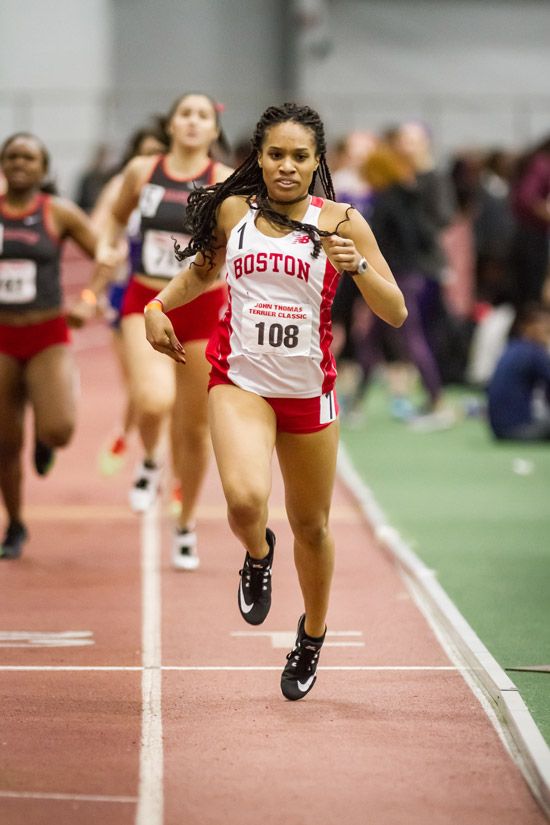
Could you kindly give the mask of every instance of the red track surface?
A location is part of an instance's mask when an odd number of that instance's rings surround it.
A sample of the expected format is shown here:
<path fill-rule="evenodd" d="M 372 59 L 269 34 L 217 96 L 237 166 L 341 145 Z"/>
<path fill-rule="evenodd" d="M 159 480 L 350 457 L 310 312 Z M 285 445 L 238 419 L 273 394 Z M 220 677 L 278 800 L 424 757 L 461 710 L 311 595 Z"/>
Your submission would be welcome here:
<path fill-rule="evenodd" d="M 317 685 L 304 701 L 289 704 L 280 696 L 279 677 L 289 645 L 276 648 L 263 632 L 294 631 L 301 606 L 276 469 L 271 524 L 278 536 L 272 611 L 264 626 L 255 630 L 242 622 L 235 602 L 242 551 L 227 528 L 219 483 L 213 466 L 203 498 L 199 528 L 202 568 L 193 575 L 172 571 L 169 564 L 170 516 L 162 515 L 162 675 L 162 705 L 164 776 L 157 790 L 163 796 L 164 818 L 160 800 L 145 825 L 276 825 L 370 825 L 463 825 L 533 825 L 546 821 L 475 696 L 448 660 L 387 557 L 378 550 L 354 503 L 340 485 L 336 491 L 332 523 L 338 547 L 329 631 L 354 634 L 328 637 L 327 642 L 353 642 L 354 646 L 324 646 Z M 27 472 L 27 516 L 32 538 L 21 561 L 1 563 L 0 631 L 58 632 L 89 631 L 92 645 L 57 647 L 7 647 L 0 635 L 0 748 L 0 824 L 5 825 L 121 825 L 135 822 L 139 796 L 152 792 L 138 782 L 142 712 L 141 521 L 126 510 L 126 494 L 132 468 L 113 479 L 101 479 L 96 470 L 97 451 L 118 418 L 121 402 L 117 372 L 102 327 L 91 327 L 77 335 L 82 383 L 79 428 L 72 446 L 60 455 L 50 478 L 42 480 Z M 114 667 L 122 670 L 5 670 L 8 665 L 20 667 Z M 339 670 L 346 666 L 372 668 L 363 670 Z"/>

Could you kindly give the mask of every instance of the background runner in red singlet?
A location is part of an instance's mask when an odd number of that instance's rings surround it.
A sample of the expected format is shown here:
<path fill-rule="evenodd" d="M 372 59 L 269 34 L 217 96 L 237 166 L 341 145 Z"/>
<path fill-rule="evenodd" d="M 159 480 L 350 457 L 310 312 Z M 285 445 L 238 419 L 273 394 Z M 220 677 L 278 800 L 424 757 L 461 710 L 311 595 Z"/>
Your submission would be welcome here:
<path fill-rule="evenodd" d="M 108 263 L 134 209 L 139 206 L 141 225 L 141 255 L 122 306 L 122 332 L 129 370 L 129 384 L 144 450 L 144 459 L 137 471 L 134 485 L 130 492 L 130 503 L 135 512 L 144 512 L 154 500 L 158 491 L 161 472 L 159 450 L 164 422 L 171 416 L 171 442 L 174 471 L 181 484 L 182 505 L 173 546 L 173 563 L 177 569 L 194 570 L 199 562 L 196 550 L 195 511 L 210 452 L 206 394 L 208 367 L 204 354 L 206 343 L 217 323 L 226 301 L 225 285 L 220 279 L 192 305 L 178 311 L 172 316 L 178 333 L 188 348 L 188 370 L 177 369 L 148 346 L 144 334 L 143 308 L 162 286 L 177 274 L 181 266 L 174 253 L 174 238 L 185 247 L 187 239 L 184 233 L 187 198 L 196 186 L 209 185 L 225 179 L 232 170 L 211 158 L 211 151 L 222 138 L 217 104 L 205 94 L 185 94 L 174 103 L 166 119 L 171 148 L 167 154 L 151 158 L 135 158 L 125 169 L 120 193 L 100 238 L 97 261 Z"/>
<path fill-rule="evenodd" d="M 209 415 L 214 448 L 228 507 L 230 527 L 247 549 L 238 591 L 239 609 L 247 623 L 263 623 L 271 606 L 271 573 L 276 537 L 267 526 L 273 450 L 277 451 L 285 487 L 286 508 L 294 539 L 294 557 L 306 609 L 299 622 L 296 642 L 281 676 L 281 692 L 290 700 L 302 699 L 314 685 L 319 654 L 325 635 L 334 553 L 328 519 L 336 464 L 338 433 L 334 359 L 331 353 L 331 305 L 339 272 L 350 274 L 373 312 L 393 326 L 400 327 L 408 316 L 403 297 L 365 219 L 349 205 L 334 202 L 334 192 L 326 160 L 324 129 L 318 114 L 307 106 L 287 105 L 267 108 L 256 127 L 251 154 L 229 179 L 214 191 L 204 190 L 191 196 L 188 209 L 194 235 L 184 255 L 197 254 L 190 268 L 176 277 L 148 307 L 145 315 L 148 339 L 155 349 L 184 364 L 187 356 L 165 312 L 198 297 L 226 264 L 230 306 L 209 345 L 208 356 L 212 366 L 209 399 Z M 318 178 L 328 200 L 312 196 Z"/>

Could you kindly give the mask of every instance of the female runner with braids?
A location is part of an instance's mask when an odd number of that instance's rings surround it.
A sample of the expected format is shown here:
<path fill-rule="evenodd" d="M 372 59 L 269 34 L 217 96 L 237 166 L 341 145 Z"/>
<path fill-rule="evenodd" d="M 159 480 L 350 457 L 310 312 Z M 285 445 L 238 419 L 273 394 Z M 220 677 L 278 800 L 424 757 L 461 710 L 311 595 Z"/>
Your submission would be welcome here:
<path fill-rule="evenodd" d="M 147 307 L 145 315 L 148 340 L 155 349 L 182 364 L 188 358 L 165 312 L 197 298 L 226 266 L 230 306 L 206 348 L 210 365 L 209 418 L 215 454 L 227 503 L 230 528 L 247 549 L 237 596 L 242 617 L 250 624 L 262 624 L 270 608 L 275 535 L 267 526 L 273 450 L 277 451 L 285 489 L 286 510 L 294 540 L 294 558 L 306 610 L 299 620 L 296 642 L 282 673 L 281 690 L 291 701 L 305 697 L 315 682 L 319 654 L 325 635 L 334 550 L 328 522 L 335 472 L 338 438 L 337 403 L 334 391 L 335 365 L 331 351 L 330 307 L 341 272 L 354 279 L 370 309 L 394 327 L 403 324 L 407 313 L 402 295 L 365 219 L 348 204 L 334 202 L 333 186 L 326 162 L 324 129 L 318 114 L 306 106 L 287 104 L 266 109 L 255 129 L 252 153 L 224 183 L 193 193 L 187 210 L 193 238 L 180 257 L 196 257 Z M 312 195 L 318 178 L 327 199 Z"/>
<path fill-rule="evenodd" d="M 211 449 L 207 417 L 208 364 L 204 355 L 206 343 L 216 326 L 226 303 L 226 289 L 223 280 L 213 281 L 193 305 L 178 310 L 172 317 L 178 336 L 186 343 L 189 370 L 177 369 L 148 346 L 144 334 L 143 309 L 159 290 L 182 268 L 174 254 L 174 237 L 185 245 L 186 206 L 189 195 L 195 188 L 224 180 L 232 170 L 213 160 L 210 153 L 215 144 L 225 142 L 221 129 L 218 105 L 205 94 L 184 94 L 173 104 L 165 120 L 171 147 L 165 155 L 134 158 L 125 169 L 120 192 L 100 235 L 97 257 L 98 262 L 108 261 L 123 234 L 133 209 L 140 208 L 141 253 L 123 300 L 121 330 L 128 365 L 130 393 L 144 450 L 144 459 L 139 465 L 130 495 L 130 505 L 135 512 L 145 512 L 155 499 L 159 488 L 161 471 L 159 452 L 165 422 L 171 417 L 171 449 L 175 475 L 180 484 L 182 500 L 173 546 L 172 562 L 177 570 L 195 570 L 200 563 L 196 549 L 195 512 Z"/>

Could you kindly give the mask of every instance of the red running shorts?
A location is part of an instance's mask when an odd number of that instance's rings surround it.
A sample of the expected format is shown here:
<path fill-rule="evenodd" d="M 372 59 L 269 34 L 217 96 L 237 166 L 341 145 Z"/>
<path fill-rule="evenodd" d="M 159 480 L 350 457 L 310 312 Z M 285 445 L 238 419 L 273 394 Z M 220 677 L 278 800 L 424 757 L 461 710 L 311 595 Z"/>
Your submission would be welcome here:
<path fill-rule="evenodd" d="M 207 291 L 186 305 L 177 308 L 167 313 L 172 323 L 178 339 L 183 343 L 192 341 L 209 339 L 225 309 L 227 301 L 227 291 L 224 283 L 220 287 Z M 132 278 L 125 294 L 121 312 L 122 317 L 132 314 L 142 314 L 147 303 L 153 299 L 158 294 L 158 290 L 153 289 Z"/>
<path fill-rule="evenodd" d="M 56 345 L 67 345 L 70 341 L 70 335 L 65 316 L 59 316 L 46 321 L 20 326 L 0 324 L 0 352 L 22 362 L 28 361 L 49 347 Z"/>

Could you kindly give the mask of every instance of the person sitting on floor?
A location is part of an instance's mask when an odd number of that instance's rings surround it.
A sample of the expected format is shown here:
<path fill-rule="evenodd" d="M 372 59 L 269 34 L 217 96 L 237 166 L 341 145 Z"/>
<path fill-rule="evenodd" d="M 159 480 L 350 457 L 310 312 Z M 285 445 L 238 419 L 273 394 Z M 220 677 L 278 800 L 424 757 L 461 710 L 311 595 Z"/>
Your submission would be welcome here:
<path fill-rule="evenodd" d="M 527 304 L 519 314 L 513 327 L 510 340 L 498 362 L 488 387 L 488 413 L 489 425 L 496 438 L 523 441 L 550 440 L 550 306 L 539 304 Z"/>

